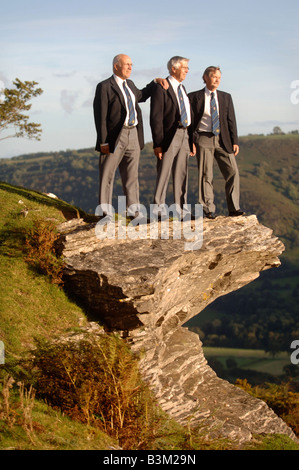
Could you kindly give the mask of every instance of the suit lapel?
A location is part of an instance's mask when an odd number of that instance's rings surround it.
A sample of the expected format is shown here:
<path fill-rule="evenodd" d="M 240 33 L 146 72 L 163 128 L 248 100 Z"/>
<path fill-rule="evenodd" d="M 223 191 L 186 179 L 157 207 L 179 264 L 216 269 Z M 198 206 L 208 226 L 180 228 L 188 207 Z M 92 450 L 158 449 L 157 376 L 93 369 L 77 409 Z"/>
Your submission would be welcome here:
<path fill-rule="evenodd" d="M 112 76 L 110 80 L 111 84 L 111 87 L 116 93 L 118 95 L 122 105 L 125 107 L 126 107 L 124 98 L 122 93 L 116 81 L 113 76 Z"/>
<path fill-rule="evenodd" d="M 219 119 L 222 114 L 223 100 L 223 96 L 222 92 L 217 90 L 217 94 L 219 110 L 218 109 L 219 117 Z"/>
<path fill-rule="evenodd" d="M 200 116 L 202 116 L 204 112 L 205 104 L 205 88 L 204 88 L 199 91 L 199 112 Z"/>
<path fill-rule="evenodd" d="M 179 110 L 180 112 L 179 107 L 178 101 L 172 86 L 169 80 L 167 79 L 169 84 L 169 88 L 168 88 L 167 92 L 171 98 L 174 104 L 177 108 L 178 112 Z"/>

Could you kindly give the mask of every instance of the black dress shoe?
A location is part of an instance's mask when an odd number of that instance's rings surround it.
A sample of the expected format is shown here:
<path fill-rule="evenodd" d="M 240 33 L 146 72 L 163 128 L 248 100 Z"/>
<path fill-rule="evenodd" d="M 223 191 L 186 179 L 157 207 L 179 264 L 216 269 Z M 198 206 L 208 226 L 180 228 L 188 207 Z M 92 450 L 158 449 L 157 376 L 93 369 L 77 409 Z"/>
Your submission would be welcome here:
<path fill-rule="evenodd" d="M 216 218 L 216 214 L 213 212 L 207 212 L 209 213 L 205 213 L 205 217 L 210 219 L 214 219 Z"/>
<path fill-rule="evenodd" d="M 245 215 L 245 212 L 240 210 L 236 210 L 238 211 L 231 211 L 229 212 L 229 216 L 240 216 Z"/>

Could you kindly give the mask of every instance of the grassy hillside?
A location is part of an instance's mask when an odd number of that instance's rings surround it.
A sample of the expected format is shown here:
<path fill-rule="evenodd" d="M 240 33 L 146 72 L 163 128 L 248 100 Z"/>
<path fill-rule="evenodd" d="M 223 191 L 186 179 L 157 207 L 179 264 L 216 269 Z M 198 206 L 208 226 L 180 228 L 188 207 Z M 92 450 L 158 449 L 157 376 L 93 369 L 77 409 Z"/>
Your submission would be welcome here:
<path fill-rule="evenodd" d="M 78 212 L 76 208 L 62 202 L 58 204 L 55 200 L 34 191 L 25 190 L 0 183 L 0 241 L 0 261 L 1 283 L 2 287 L 0 295 L 0 339 L 5 343 L 6 357 L 20 357 L 24 350 L 32 346 L 34 336 L 41 335 L 50 338 L 55 334 L 68 328 L 78 326 L 84 321 L 85 317 L 82 311 L 74 304 L 69 301 L 62 291 L 49 281 L 46 276 L 41 276 L 39 272 L 25 262 L 26 251 L 25 246 L 27 235 L 32 228 L 35 221 L 42 219 L 47 219 L 58 224 L 66 219 L 63 212 L 67 213 L 67 217 L 76 217 Z"/>

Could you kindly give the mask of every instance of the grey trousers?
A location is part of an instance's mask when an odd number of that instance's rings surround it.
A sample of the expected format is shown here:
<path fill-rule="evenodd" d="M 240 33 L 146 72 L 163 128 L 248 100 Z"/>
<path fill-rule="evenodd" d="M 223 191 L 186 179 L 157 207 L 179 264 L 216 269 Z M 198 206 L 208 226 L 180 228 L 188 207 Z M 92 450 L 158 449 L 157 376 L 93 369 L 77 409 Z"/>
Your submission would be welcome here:
<path fill-rule="evenodd" d="M 240 180 L 235 155 L 227 152 L 219 145 L 219 138 L 209 133 L 205 134 L 195 134 L 196 153 L 198 165 L 198 183 L 199 203 L 203 205 L 204 212 L 215 212 L 213 180 L 213 164 L 215 159 L 224 178 L 225 182 L 225 192 L 228 211 L 235 211 L 240 209 L 239 201 L 240 195 Z"/>
<path fill-rule="evenodd" d="M 140 153 L 140 147 L 136 128 L 130 129 L 123 128 L 118 139 L 114 152 L 108 155 L 100 154 L 99 165 L 99 204 L 105 207 L 108 205 L 112 206 L 113 185 L 116 171 L 119 166 L 124 195 L 126 196 L 126 204 L 127 208 L 132 205 L 139 206 L 139 188 L 138 173 Z M 105 214 L 107 212 L 104 208 Z M 133 213 L 129 215 L 135 215 Z"/>
<path fill-rule="evenodd" d="M 169 147 L 163 155 L 162 160 L 157 160 L 157 178 L 154 199 L 154 203 L 162 208 L 165 204 L 167 189 L 171 173 L 172 173 L 173 183 L 173 192 L 174 202 L 183 213 L 183 205 L 187 203 L 188 170 L 188 159 L 190 152 L 188 134 L 187 129 L 177 129 L 177 130 Z M 161 210 L 161 215 L 163 216 L 163 210 Z"/>

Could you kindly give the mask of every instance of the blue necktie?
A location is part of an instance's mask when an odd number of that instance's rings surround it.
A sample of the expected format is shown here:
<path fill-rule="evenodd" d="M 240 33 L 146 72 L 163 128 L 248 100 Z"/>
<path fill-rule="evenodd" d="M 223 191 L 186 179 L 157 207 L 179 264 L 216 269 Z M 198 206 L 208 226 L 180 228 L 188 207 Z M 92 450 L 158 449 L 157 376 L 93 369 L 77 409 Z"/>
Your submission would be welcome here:
<path fill-rule="evenodd" d="M 127 89 L 125 81 L 123 83 L 123 87 L 127 97 L 127 101 L 129 112 L 129 120 L 128 124 L 129 126 L 133 126 L 135 122 L 135 112 L 131 96 L 128 89 Z"/>
<path fill-rule="evenodd" d="M 216 104 L 215 95 L 212 91 L 211 96 L 211 109 L 212 127 L 212 131 L 215 136 L 219 135 L 220 131 L 220 125 L 218 113 Z"/>
<path fill-rule="evenodd" d="M 181 86 L 180 84 L 178 87 L 178 94 L 180 106 L 181 118 L 181 123 L 186 129 L 188 121 L 187 118 L 187 114 L 182 93 Z"/>

